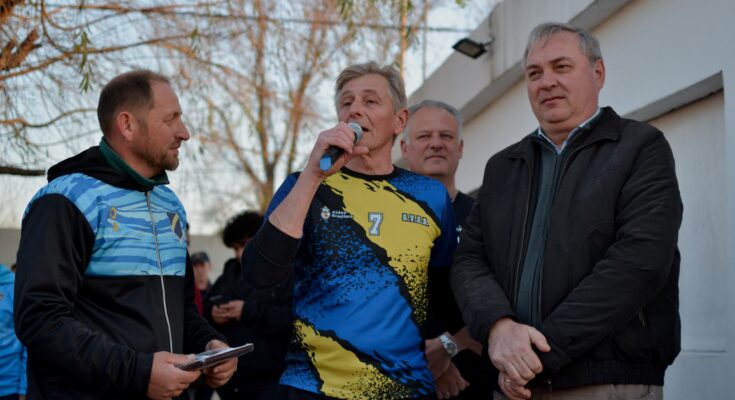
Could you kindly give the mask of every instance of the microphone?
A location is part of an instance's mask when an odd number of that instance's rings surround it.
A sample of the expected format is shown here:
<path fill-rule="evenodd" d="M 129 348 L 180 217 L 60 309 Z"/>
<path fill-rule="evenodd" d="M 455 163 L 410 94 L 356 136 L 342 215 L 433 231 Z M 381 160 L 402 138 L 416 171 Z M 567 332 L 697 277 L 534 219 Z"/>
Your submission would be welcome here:
<path fill-rule="evenodd" d="M 320 160 L 319 164 L 322 171 L 325 172 L 329 170 L 337 160 L 344 152 L 342 148 L 335 146 L 329 146 L 328 148 Z M 352 129 L 354 133 L 354 144 L 358 143 L 361 139 L 363 132 L 361 126 L 353 122 L 349 123 L 349 125 Z"/>

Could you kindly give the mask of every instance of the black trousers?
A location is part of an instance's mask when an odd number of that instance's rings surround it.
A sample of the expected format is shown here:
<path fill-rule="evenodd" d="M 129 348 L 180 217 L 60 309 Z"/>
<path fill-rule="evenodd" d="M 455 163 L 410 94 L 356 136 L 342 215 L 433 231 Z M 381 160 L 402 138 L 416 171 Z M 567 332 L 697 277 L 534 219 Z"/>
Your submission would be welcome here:
<path fill-rule="evenodd" d="M 280 387 L 278 383 L 278 378 L 264 379 L 255 379 L 244 381 L 231 381 L 224 386 L 217 389 L 217 393 L 222 400 L 277 400 Z"/>
<path fill-rule="evenodd" d="M 492 399 L 494 389 L 497 385 L 498 372 L 492 366 L 488 358 L 483 358 L 469 350 L 464 350 L 456 355 L 452 360 L 454 364 L 458 369 L 465 380 L 469 383 L 469 387 L 459 393 L 459 395 L 451 398 L 458 400 L 479 400 Z"/>
<path fill-rule="evenodd" d="M 301 390 L 288 386 L 284 385 L 280 385 L 279 391 L 277 399 L 280 400 L 334 400 L 334 398 L 313 393 L 306 391 Z M 436 397 L 433 393 L 432 395 L 426 396 L 410 399 L 411 400 L 436 400 Z"/>

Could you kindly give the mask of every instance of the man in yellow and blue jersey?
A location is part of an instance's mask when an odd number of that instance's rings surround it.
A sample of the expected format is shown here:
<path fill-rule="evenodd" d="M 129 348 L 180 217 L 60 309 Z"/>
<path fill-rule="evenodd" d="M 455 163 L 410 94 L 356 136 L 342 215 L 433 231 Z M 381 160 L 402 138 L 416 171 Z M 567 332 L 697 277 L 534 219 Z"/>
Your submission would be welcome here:
<path fill-rule="evenodd" d="M 404 130 L 407 117 L 405 89 L 401 77 L 395 69 L 371 63 L 352 65 L 341 72 L 336 83 L 335 98 L 339 124 L 319 134 L 303 172 L 289 176 L 277 192 L 266 214 L 266 222 L 244 251 L 243 260 L 245 279 L 256 289 L 269 289 L 292 277 L 293 284 L 294 343 L 286 358 L 287 367 L 281 378 L 280 399 L 434 399 L 434 385 L 423 352 L 422 326 L 426 318 L 430 297 L 445 296 L 449 289 L 446 276 L 456 242 L 455 223 L 450 199 L 441 182 L 395 167 L 391 162 L 391 148 L 396 136 Z M 326 172 L 321 169 L 319 161 L 331 145 L 345 151 Z M 431 307 L 438 316 L 458 317 L 454 301 Z M 363 132 L 361 140 L 354 145 L 355 133 L 348 123 L 359 124 Z M 462 326 L 461 319 L 445 322 L 455 330 Z"/>

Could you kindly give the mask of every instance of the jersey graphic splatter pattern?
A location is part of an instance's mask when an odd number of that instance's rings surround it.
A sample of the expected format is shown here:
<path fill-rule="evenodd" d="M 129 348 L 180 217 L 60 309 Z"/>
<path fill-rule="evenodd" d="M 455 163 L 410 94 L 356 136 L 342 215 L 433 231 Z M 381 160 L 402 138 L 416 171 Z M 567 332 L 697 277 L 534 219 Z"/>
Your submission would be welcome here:
<path fill-rule="evenodd" d="M 456 242 L 452 206 L 445 189 L 439 182 L 395 167 L 393 174 L 382 176 L 366 176 L 344 169 L 324 180 L 311 204 L 304 228 L 304 235 L 294 267 L 294 329 L 295 343 L 287 358 L 287 368 L 281 379 L 282 384 L 335 398 L 352 399 L 395 399 L 421 396 L 433 393 L 433 382 L 421 349 L 421 327 L 426 317 L 428 303 L 427 290 L 428 267 L 449 267 Z M 298 176 L 292 174 L 282 186 L 271 204 L 269 212 L 289 193 Z"/>

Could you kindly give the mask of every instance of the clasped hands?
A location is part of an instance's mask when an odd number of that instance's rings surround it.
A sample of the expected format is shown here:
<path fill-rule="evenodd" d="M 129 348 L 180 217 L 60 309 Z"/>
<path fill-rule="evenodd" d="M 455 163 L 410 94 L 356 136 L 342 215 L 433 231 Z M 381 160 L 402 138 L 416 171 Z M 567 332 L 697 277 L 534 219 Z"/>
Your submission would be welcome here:
<path fill-rule="evenodd" d="M 504 394 L 511 400 L 530 399 L 532 392 L 524 386 L 537 375 L 543 371 L 543 366 L 533 347 L 542 352 L 549 352 L 551 349 L 543 334 L 533 327 L 515 322 L 509 317 L 499 319 L 493 324 L 488 335 L 489 356 L 493 364 L 499 371 L 498 383 Z"/>

